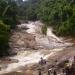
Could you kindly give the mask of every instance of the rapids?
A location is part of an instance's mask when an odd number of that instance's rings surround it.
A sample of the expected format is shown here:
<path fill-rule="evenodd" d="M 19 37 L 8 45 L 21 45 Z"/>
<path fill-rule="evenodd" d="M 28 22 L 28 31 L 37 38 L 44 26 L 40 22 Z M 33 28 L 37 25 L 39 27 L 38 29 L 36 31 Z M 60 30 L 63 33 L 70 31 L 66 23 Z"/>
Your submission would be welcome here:
<path fill-rule="evenodd" d="M 54 56 L 60 52 L 64 50 L 64 48 L 68 47 L 73 45 L 73 43 L 66 42 L 62 39 L 64 38 L 60 38 L 55 35 L 52 31 L 52 28 L 51 27 L 47 28 L 47 35 L 46 36 L 42 34 L 41 29 L 41 28 L 43 24 L 44 23 L 39 22 L 41 21 L 38 21 L 34 22 L 29 22 L 28 24 L 24 24 L 18 25 L 18 29 L 22 30 L 25 35 L 25 31 L 26 32 L 30 34 L 35 36 L 36 46 L 38 49 L 36 50 L 30 49 L 32 50 L 26 50 L 26 48 L 23 50 L 18 51 L 17 54 L 17 55 L 9 57 L 11 60 L 18 60 L 18 62 L 11 63 L 7 64 L 9 63 L 4 64 L 0 63 L 2 64 L 0 65 L 2 68 L 0 72 L 0 74 L 3 74 L 15 71 L 19 71 L 21 67 L 23 67 L 30 64 L 34 64 L 39 62 L 41 57 L 42 57 L 47 60 L 49 58 Z M 29 29 L 26 30 L 23 28 L 27 27 Z M 19 42 L 20 44 L 22 44 L 20 43 L 24 41 L 25 40 L 21 40 L 21 42 Z M 4 69 L 3 66 L 6 65 L 6 66 Z M 23 34 L 21 35 L 25 37 Z M 17 36 L 15 35 L 14 35 L 15 37 Z M 15 38 L 12 39 L 15 40 Z M 15 49 L 13 48 L 12 48 L 13 50 Z"/>

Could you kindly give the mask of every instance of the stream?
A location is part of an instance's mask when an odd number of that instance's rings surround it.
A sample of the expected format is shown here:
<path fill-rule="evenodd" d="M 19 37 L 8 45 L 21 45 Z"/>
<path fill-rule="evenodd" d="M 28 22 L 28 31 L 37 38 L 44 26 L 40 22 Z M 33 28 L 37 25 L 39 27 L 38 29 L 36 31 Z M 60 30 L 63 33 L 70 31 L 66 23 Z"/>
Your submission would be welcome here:
<path fill-rule="evenodd" d="M 62 59 L 66 59 L 66 56 L 68 59 L 71 55 L 71 58 L 75 53 L 74 48 L 70 54 L 70 49 L 66 50 L 66 48 L 72 47 L 73 43 L 68 41 L 66 42 L 67 41 L 63 39 L 65 38 L 59 37 L 58 37 L 51 31 L 53 31 L 51 27 L 48 27 L 47 30 L 47 35 L 43 35 L 41 31 L 41 28 L 43 25 L 44 24 L 39 21 L 35 21 L 37 22 L 30 22 L 26 24 L 26 23 L 19 25 L 18 26 L 17 30 L 13 32 L 13 33 L 10 40 L 10 44 L 11 50 L 12 50 L 18 53 L 17 54 L 17 55 L 12 56 L 5 58 L 2 60 L 0 60 L 0 65 L 1 69 L 0 71 L 0 75 L 26 75 L 25 72 L 26 69 L 26 73 L 29 75 L 28 73 L 30 73 L 29 69 L 33 70 L 32 71 L 34 70 L 30 68 L 34 66 L 32 65 L 38 64 L 38 61 L 39 63 L 41 57 L 45 58 L 43 59 L 50 61 L 47 63 L 52 63 L 54 60 L 59 59 L 59 61 L 64 60 Z M 36 73 L 32 75 L 37 75 Z M 14 73 L 16 72 L 17 74 Z M 35 72 L 37 72 L 36 70 Z"/>

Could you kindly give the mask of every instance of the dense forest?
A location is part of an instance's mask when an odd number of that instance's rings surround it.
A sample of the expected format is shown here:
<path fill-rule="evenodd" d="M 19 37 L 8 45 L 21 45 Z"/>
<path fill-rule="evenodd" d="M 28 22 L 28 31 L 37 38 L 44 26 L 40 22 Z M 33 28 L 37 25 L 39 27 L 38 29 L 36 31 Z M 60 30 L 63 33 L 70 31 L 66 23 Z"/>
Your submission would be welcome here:
<path fill-rule="evenodd" d="M 75 36 L 75 0 L 29 0 L 25 1 L 21 0 L 0 0 L 0 56 L 2 56 L 8 54 L 9 44 L 8 45 L 9 41 L 11 32 L 11 30 L 16 28 L 16 26 L 19 22 L 19 20 L 24 20 L 28 21 L 29 20 L 34 21 L 38 20 L 42 21 L 45 25 L 43 28 L 43 31 L 46 35 L 47 26 L 54 26 L 52 27 L 56 29 L 55 30 L 54 32 L 58 35 L 66 36 L 64 35 L 71 36 Z"/>
<path fill-rule="evenodd" d="M 60 35 L 70 35 L 74 36 L 75 34 L 75 0 L 43 0 L 45 1 L 41 1 L 41 3 L 38 15 L 42 21 L 46 23 L 46 25 L 50 25 L 54 27 L 55 29 L 56 27 L 56 33 Z"/>

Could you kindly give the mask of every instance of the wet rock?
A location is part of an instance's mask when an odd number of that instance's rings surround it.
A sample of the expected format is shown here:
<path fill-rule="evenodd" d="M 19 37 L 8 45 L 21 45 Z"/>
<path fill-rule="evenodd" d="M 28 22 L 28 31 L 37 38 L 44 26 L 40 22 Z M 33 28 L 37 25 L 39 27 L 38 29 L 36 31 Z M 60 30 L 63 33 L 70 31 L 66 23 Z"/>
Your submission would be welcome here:
<path fill-rule="evenodd" d="M 26 33 L 19 32 L 15 32 L 11 37 L 10 42 L 11 40 L 10 44 L 10 48 L 15 51 L 15 49 L 16 47 L 16 50 L 20 50 L 21 48 L 25 48 L 23 49 L 27 48 L 36 49 L 36 43 L 35 36 L 31 34 L 24 32 Z"/>
<path fill-rule="evenodd" d="M 57 65 L 60 69 L 61 68 L 65 67 L 65 64 L 70 62 L 69 61 L 68 59 L 66 60 L 64 60 L 58 63 Z"/>
<path fill-rule="evenodd" d="M 16 51 L 9 51 L 9 56 L 13 56 L 18 54 L 17 53 Z"/>

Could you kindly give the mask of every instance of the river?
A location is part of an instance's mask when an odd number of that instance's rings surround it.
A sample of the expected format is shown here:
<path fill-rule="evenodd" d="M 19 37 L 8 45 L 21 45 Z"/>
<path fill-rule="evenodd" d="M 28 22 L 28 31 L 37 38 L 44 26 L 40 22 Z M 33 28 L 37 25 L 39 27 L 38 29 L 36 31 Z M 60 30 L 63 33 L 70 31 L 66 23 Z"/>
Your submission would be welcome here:
<path fill-rule="evenodd" d="M 39 63 L 41 57 L 45 58 L 44 59 L 49 61 L 48 64 L 50 63 L 54 63 L 52 62 L 56 60 L 56 59 L 60 61 L 67 58 L 72 57 L 73 57 L 75 53 L 74 48 L 70 54 L 70 52 L 71 46 L 72 48 L 73 43 L 68 41 L 66 42 L 67 41 L 63 39 L 65 38 L 58 37 L 51 31 L 53 31 L 51 27 L 48 27 L 47 30 L 47 35 L 43 35 L 41 31 L 41 28 L 43 25 L 44 24 L 39 21 L 35 21 L 37 22 L 30 22 L 26 24 L 26 23 L 19 25 L 18 26 L 17 30 L 13 32 L 10 41 L 11 39 L 10 45 L 11 49 L 17 52 L 17 55 L 8 57 L 3 60 L 0 60 L 1 62 L 0 67 L 1 65 L 1 68 L 0 75 L 27 75 L 25 74 L 29 75 L 30 72 L 31 75 L 37 75 L 37 70 L 33 73 L 35 74 L 32 74 L 35 69 L 36 65 L 34 64 L 38 64 L 38 61 Z"/>

